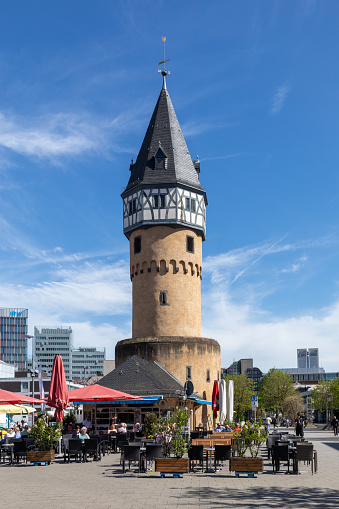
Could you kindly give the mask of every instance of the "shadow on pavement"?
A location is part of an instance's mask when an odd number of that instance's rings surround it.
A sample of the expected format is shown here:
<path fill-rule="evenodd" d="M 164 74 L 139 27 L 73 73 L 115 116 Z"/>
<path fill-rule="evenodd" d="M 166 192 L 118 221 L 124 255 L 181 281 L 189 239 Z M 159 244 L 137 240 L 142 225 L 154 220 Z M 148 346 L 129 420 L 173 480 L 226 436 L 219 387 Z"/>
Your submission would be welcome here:
<path fill-rule="evenodd" d="M 337 450 L 339 450 L 339 442 L 323 442 L 324 444 Z"/>
<path fill-rule="evenodd" d="M 222 491 L 211 487 L 195 488 L 194 490 L 186 489 L 185 496 L 192 504 L 194 500 L 199 501 L 199 507 L 207 506 L 211 507 L 211 502 L 214 508 L 223 507 L 227 507 L 232 504 L 238 507 L 255 508 L 275 508 L 279 507 L 283 504 L 288 507 L 299 508 L 307 508 L 320 507 L 325 509 L 339 505 L 339 490 L 333 490 L 307 487 L 303 487 L 297 488 L 263 488 L 263 487 L 243 489 L 228 489 L 225 487 Z"/>

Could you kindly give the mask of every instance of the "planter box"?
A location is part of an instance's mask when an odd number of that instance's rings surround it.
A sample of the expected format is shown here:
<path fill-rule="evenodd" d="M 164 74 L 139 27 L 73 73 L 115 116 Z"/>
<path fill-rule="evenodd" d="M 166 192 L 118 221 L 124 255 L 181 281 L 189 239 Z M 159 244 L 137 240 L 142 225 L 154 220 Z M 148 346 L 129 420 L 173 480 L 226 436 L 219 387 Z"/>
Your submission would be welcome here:
<path fill-rule="evenodd" d="M 189 462 L 188 458 L 155 458 L 155 471 L 163 473 L 189 473 Z"/>
<path fill-rule="evenodd" d="M 33 463 L 42 462 L 47 462 L 49 463 L 55 459 L 55 453 L 54 449 L 49 451 L 27 451 L 27 462 L 35 462 Z"/>
<path fill-rule="evenodd" d="M 263 472 L 264 468 L 264 462 L 263 458 L 241 457 L 231 457 L 229 463 L 229 470 L 237 472 L 255 472 L 253 473 Z"/>

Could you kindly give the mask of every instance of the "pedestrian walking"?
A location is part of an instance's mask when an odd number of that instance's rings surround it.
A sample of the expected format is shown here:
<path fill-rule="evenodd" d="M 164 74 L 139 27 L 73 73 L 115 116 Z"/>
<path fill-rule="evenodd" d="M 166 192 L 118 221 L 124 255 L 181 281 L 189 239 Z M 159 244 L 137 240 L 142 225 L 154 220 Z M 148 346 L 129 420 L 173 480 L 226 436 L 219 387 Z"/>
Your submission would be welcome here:
<path fill-rule="evenodd" d="M 339 421 L 335 415 L 332 420 L 331 424 L 333 428 L 334 434 L 336 437 L 338 434 L 338 429 Z"/>
<path fill-rule="evenodd" d="M 304 437 L 302 436 L 304 435 L 303 428 L 303 420 L 300 415 L 299 413 L 298 413 L 295 420 L 295 430 L 296 436 Z"/>

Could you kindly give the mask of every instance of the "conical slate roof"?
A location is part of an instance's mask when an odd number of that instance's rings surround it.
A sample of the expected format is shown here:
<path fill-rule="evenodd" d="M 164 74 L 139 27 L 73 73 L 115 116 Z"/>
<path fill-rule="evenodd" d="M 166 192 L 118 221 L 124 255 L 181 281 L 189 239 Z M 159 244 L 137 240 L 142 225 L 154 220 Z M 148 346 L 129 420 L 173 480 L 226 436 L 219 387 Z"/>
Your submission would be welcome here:
<path fill-rule="evenodd" d="M 122 390 L 131 394 L 139 396 L 141 395 L 145 396 L 154 394 L 168 396 L 181 396 L 185 393 L 183 384 L 157 363 L 148 361 L 136 356 L 132 356 L 112 371 L 98 381 L 97 384 L 111 389 Z"/>
<path fill-rule="evenodd" d="M 141 183 L 150 184 L 162 184 L 181 183 L 202 190 L 197 171 L 193 163 L 189 152 L 164 81 L 164 85 L 161 91 L 140 150 L 136 162 L 131 165 L 131 175 L 125 191 Z M 160 148 L 164 155 L 166 160 L 165 168 L 161 169 L 156 168 L 155 156 Z"/>

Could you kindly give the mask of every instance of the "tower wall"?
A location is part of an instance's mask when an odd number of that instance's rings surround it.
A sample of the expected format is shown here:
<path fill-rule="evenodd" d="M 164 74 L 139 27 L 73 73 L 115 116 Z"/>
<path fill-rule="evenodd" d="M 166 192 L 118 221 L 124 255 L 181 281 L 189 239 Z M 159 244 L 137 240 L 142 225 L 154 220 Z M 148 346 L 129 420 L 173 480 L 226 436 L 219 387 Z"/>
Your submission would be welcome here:
<path fill-rule="evenodd" d="M 133 310 L 132 337 L 181 336 L 199 337 L 201 333 L 201 287 L 202 257 L 202 238 L 193 230 L 185 228 L 174 228 L 166 226 L 155 226 L 148 229 L 139 229 L 133 232 L 130 237 L 130 265 L 133 290 Z M 187 251 L 187 237 L 193 239 L 193 253 Z M 141 243 L 140 253 L 135 253 L 135 241 L 137 237 Z M 166 303 L 161 302 L 165 298 Z M 163 292 L 165 296 L 160 297 Z"/>
<path fill-rule="evenodd" d="M 142 337 L 123 340 L 118 342 L 115 349 L 115 354 L 116 368 L 131 356 L 135 355 L 150 361 L 156 361 L 180 381 L 184 384 L 188 378 L 194 383 L 194 391 L 201 395 L 206 400 L 211 401 L 214 380 L 219 380 L 221 367 L 220 354 L 220 345 L 216 340 L 208 338 L 194 337 L 166 337 Z M 206 426 L 208 412 L 211 416 L 211 407 L 203 406 L 197 414 L 197 420 L 204 423 Z M 187 377 L 188 373 L 188 367 L 190 377 Z"/>

